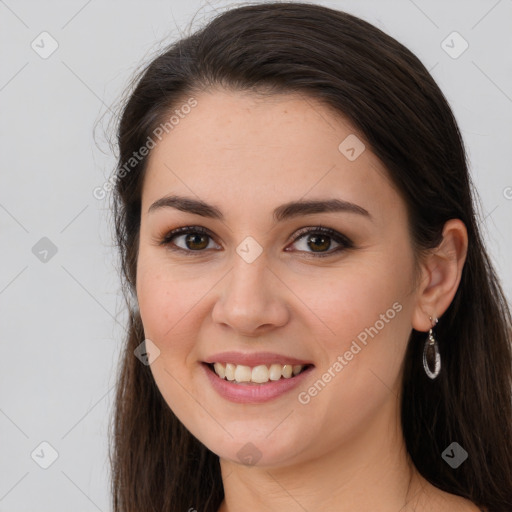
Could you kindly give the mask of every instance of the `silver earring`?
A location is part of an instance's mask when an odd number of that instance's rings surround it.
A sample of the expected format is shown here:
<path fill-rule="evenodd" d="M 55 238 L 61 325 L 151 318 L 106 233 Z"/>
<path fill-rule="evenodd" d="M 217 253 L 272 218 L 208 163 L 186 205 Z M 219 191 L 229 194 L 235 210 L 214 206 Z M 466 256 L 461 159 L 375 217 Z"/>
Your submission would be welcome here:
<path fill-rule="evenodd" d="M 438 322 L 437 317 L 432 325 L 432 318 L 429 316 L 432 326 L 430 329 L 428 336 L 425 342 L 423 353 L 423 364 L 425 372 L 430 379 L 435 379 L 439 375 L 441 367 L 441 361 L 438 344 L 433 333 L 432 329 Z M 429 363 L 433 363 L 434 368 L 433 372 L 430 367 L 432 365 Z"/>

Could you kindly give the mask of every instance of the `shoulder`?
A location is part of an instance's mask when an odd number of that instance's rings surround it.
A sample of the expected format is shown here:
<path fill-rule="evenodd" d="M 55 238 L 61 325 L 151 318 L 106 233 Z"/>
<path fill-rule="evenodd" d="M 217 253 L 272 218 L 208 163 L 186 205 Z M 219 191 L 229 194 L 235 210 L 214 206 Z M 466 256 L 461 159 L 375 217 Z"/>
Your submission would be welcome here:
<path fill-rule="evenodd" d="M 460 496 L 447 493 L 443 493 L 446 494 L 440 502 L 444 504 L 444 508 L 442 510 L 448 512 L 487 512 L 486 510 L 479 507 L 475 504 L 469 500 Z"/>
<path fill-rule="evenodd" d="M 488 512 L 486 508 L 481 508 L 469 500 L 460 496 L 443 491 L 436 487 L 432 486 L 426 495 L 423 504 L 425 512 Z"/>

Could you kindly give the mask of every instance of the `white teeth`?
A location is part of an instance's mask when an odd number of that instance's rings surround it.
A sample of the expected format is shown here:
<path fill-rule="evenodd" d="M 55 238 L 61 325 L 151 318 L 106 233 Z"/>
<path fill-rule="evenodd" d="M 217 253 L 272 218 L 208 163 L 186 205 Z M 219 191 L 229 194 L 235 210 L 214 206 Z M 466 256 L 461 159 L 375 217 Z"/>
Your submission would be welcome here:
<path fill-rule="evenodd" d="M 214 363 L 214 368 L 216 373 L 222 378 L 226 377 L 225 376 L 226 370 L 224 366 L 222 364 L 218 363 Z"/>
<path fill-rule="evenodd" d="M 235 381 L 240 382 L 249 382 L 251 379 L 251 369 L 249 366 L 237 365 L 236 367 L 234 377 L 235 375 Z"/>
<path fill-rule="evenodd" d="M 268 382 L 269 378 L 269 372 L 268 368 L 264 365 L 260 365 L 255 367 L 252 369 L 251 377 L 250 381 L 257 383 L 263 383 Z"/>
<path fill-rule="evenodd" d="M 251 368 L 245 365 L 235 365 L 231 363 L 224 364 L 217 362 L 213 366 L 216 374 L 221 378 L 238 383 L 250 382 L 262 384 L 270 381 L 276 381 L 282 378 L 287 379 L 299 374 L 304 368 L 304 365 L 278 364 L 273 364 L 268 367 L 265 365 L 259 365 Z"/>
<path fill-rule="evenodd" d="M 293 374 L 294 376 L 298 374 L 302 370 L 303 366 L 301 365 L 293 365 Z"/>
<path fill-rule="evenodd" d="M 283 365 L 282 372 L 282 376 L 285 378 L 290 378 L 292 375 L 292 365 Z"/>
<path fill-rule="evenodd" d="M 230 381 L 236 380 L 235 379 L 235 365 L 233 364 L 228 363 L 225 367 L 225 378 Z M 221 363 L 216 363 L 219 364 Z"/>
<path fill-rule="evenodd" d="M 282 365 L 278 364 L 272 364 L 270 367 L 269 376 L 270 380 L 275 381 L 280 379 L 282 375 Z"/>

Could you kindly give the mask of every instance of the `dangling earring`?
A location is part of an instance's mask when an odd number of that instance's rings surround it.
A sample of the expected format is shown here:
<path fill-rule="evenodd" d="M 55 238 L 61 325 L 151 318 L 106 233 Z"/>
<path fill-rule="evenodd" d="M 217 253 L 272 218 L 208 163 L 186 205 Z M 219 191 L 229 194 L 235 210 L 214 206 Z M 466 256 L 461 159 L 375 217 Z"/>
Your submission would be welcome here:
<path fill-rule="evenodd" d="M 427 339 L 425 342 L 423 353 L 423 364 L 425 372 L 430 379 L 435 379 L 439 375 L 441 367 L 441 361 L 438 344 L 434 336 L 432 329 L 438 322 L 437 317 L 432 325 L 432 318 L 429 316 L 432 326 L 429 331 Z M 434 368 L 433 372 L 430 368 L 430 364 L 428 364 L 433 362 Z"/>

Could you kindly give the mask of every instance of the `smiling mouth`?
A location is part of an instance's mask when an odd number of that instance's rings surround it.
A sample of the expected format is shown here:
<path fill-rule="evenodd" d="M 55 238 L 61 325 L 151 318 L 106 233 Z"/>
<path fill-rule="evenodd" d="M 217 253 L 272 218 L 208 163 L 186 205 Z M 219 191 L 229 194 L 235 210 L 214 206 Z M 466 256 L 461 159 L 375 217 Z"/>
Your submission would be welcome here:
<path fill-rule="evenodd" d="M 247 385 L 260 385 L 281 380 L 292 379 L 298 375 L 313 367 L 313 364 L 300 365 L 282 364 L 260 365 L 255 366 L 237 365 L 230 363 L 203 363 L 214 373 L 221 379 L 226 380 L 234 384 Z"/>

